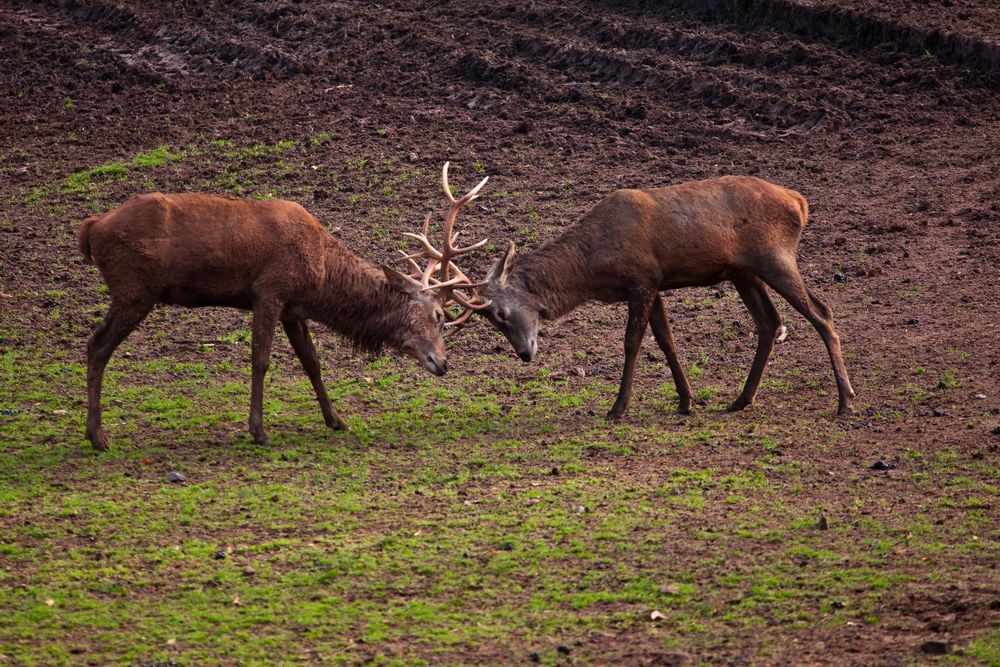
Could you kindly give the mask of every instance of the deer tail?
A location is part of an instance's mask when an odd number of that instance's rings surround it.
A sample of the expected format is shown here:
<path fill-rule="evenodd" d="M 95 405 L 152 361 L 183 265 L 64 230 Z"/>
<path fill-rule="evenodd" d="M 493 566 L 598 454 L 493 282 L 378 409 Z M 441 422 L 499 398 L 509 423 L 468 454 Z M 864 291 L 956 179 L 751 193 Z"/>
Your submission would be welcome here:
<path fill-rule="evenodd" d="M 78 230 L 79 249 L 86 263 L 93 264 L 90 248 L 90 232 L 92 225 L 102 218 L 100 216 L 92 216 L 83 221 Z"/>

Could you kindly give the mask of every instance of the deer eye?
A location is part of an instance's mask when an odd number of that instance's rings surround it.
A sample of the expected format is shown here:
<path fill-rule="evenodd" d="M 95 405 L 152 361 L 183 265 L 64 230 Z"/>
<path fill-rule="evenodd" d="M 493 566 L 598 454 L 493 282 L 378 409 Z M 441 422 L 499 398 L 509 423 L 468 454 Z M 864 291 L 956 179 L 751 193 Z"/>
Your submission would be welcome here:
<path fill-rule="evenodd" d="M 434 314 L 436 323 L 440 323 L 442 320 L 442 315 L 439 311 L 435 311 Z"/>
<path fill-rule="evenodd" d="M 508 314 L 506 310 L 501 308 L 497 311 L 496 315 L 498 320 L 502 321 L 506 321 L 508 316 Z"/>

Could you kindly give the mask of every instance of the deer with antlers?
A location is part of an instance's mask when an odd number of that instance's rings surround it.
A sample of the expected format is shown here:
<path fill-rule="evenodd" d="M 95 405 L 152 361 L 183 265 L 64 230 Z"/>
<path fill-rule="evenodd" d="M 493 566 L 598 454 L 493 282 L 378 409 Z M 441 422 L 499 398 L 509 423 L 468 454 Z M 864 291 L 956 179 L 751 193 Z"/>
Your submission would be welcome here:
<path fill-rule="evenodd" d="M 479 284 L 477 310 L 505 335 L 522 361 L 531 362 L 537 351 L 537 334 L 541 321 L 558 319 L 586 301 L 628 302 L 628 317 L 625 335 L 625 361 L 618 396 L 606 418 L 619 419 L 629 406 L 636 361 L 645 330 L 650 326 L 673 374 L 682 414 L 690 411 L 691 391 L 676 354 L 674 343 L 660 291 L 692 286 L 705 286 L 731 280 L 754 319 L 758 336 L 757 350 L 741 395 L 727 407 L 732 412 L 752 404 L 775 340 L 785 335 L 779 314 L 764 285 L 769 286 L 782 296 L 814 326 L 828 349 L 839 394 L 838 414 L 849 413 L 855 393 L 849 380 L 830 308 L 804 283 L 796 264 L 797 245 L 808 216 L 808 202 L 798 193 L 756 178 L 730 176 L 662 188 L 618 190 L 605 198 L 558 238 L 534 252 L 516 257 L 513 241 L 489 272 L 485 285 Z"/>
<path fill-rule="evenodd" d="M 447 317 L 442 304 L 463 297 L 459 290 L 472 287 L 451 261 L 454 257 L 476 248 L 454 249 L 449 230 L 444 251 L 432 256 L 428 268 L 418 270 L 421 280 L 366 262 L 329 234 L 307 210 L 292 201 L 250 201 L 199 193 L 173 194 L 151 193 L 133 197 L 114 211 L 85 220 L 78 231 L 81 254 L 99 269 L 112 295 L 110 308 L 88 343 L 86 436 L 97 450 L 108 449 L 108 439 L 102 426 L 101 391 L 104 370 L 113 352 L 158 303 L 190 307 L 215 306 L 231 307 L 252 311 L 252 369 L 249 431 L 257 443 L 267 442 L 263 426 L 263 380 L 268 367 L 274 328 L 280 322 L 316 393 L 326 425 L 334 429 L 347 429 L 346 423 L 332 407 L 323 384 L 307 321 L 315 319 L 342 335 L 359 350 L 376 353 L 386 345 L 414 358 L 427 370 L 441 377 L 448 370 L 443 335 Z M 460 200 L 455 200 L 445 186 L 451 205 L 447 227 L 450 231 L 459 208 L 474 199 L 481 185 Z M 419 237 L 427 243 L 428 218 Z M 466 301 L 472 309 L 480 305 L 473 299 Z M 443 280 L 434 275 L 443 270 Z"/>

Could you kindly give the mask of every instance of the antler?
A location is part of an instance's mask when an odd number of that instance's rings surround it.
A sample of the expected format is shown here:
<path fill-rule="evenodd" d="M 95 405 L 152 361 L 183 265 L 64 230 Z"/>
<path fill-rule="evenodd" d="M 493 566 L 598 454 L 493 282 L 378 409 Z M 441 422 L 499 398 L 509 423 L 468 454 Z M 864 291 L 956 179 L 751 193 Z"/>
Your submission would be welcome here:
<path fill-rule="evenodd" d="M 454 231 L 454 223 L 461 208 L 478 197 L 479 193 L 490 177 L 485 177 L 479 184 L 459 199 L 455 198 L 450 189 L 448 179 L 449 162 L 445 162 L 442 172 L 442 187 L 449 204 L 449 210 L 443 226 L 444 246 L 440 251 L 427 239 L 431 214 L 426 216 L 421 233 L 404 232 L 404 236 L 418 241 L 423 249 L 411 255 L 401 250 L 402 258 L 410 263 L 414 270 L 414 277 L 419 279 L 424 291 L 441 290 L 446 301 L 453 301 L 463 307 L 464 311 L 445 325 L 456 331 L 467 321 L 473 312 L 488 307 L 490 302 L 477 296 L 468 297 L 460 291 L 484 286 L 486 282 L 474 283 L 453 263 L 454 258 L 473 251 L 487 243 L 488 238 L 464 247 L 455 247 L 458 235 Z M 430 260 L 422 270 L 416 260 L 425 258 Z M 435 276 L 439 268 L 441 272 L 440 280 Z"/>

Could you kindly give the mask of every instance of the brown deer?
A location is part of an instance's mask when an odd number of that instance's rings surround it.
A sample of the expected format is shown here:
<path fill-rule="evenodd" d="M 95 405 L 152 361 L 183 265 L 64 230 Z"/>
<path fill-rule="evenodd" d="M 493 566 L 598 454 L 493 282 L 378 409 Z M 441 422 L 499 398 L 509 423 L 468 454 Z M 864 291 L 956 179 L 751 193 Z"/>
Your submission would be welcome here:
<path fill-rule="evenodd" d="M 443 335 L 447 314 L 429 290 L 436 266 L 429 266 L 423 283 L 389 268 L 370 265 L 325 231 L 316 219 L 300 205 L 289 201 L 248 201 L 201 193 L 175 194 L 150 193 L 133 197 L 114 211 L 85 220 L 79 230 L 80 249 L 86 261 L 97 265 L 111 293 L 110 308 L 88 343 L 88 411 L 86 435 L 96 449 L 108 449 L 108 439 L 101 425 L 101 391 L 104 368 L 117 346 L 133 331 L 157 303 L 194 307 L 223 306 L 252 311 L 252 371 L 249 431 L 257 442 L 266 443 L 263 425 L 263 379 L 268 368 L 274 327 L 279 320 L 314 389 L 327 427 L 346 430 L 347 424 L 332 407 L 321 379 L 319 363 L 306 320 L 317 320 L 342 335 L 359 350 L 376 353 L 386 345 L 414 358 L 427 370 L 441 377 L 448 370 Z M 474 192 L 452 203 L 452 214 L 476 196 Z"/>
<path fill-rule="evenodd" d="M 481 292 L 488 305 L 479 309 L 507 338 L 522 361 L 530 362 L 536 354 L 539 321 L 559 318 L 586 301 L 628 302 L 628 317 L 625 338 L 625 362 L 618 397 L 606 418 L 618 419 L 629 406 L 636 358 L 648 324 L 671 369 L 679 398 L 679 412 L 688 413 L 691 405 L 691 390 L 678 360 L 660 291 L 691 286 L 709 286 L 725 280 L 731 281 L 753 317 L 759 338 L 756 353 L 742 393 L 727 409 L 737 412 L 753 402 L 766 364 L 781 326 L 779 314 L 764 286 L 768 285 L 783 297 L 816 328 L 828 349 L 839 393 L 838 414 L 849 413 L 854 396 L 830 309 L 805 285 L 796 265 L 797 246 L 808 215 L 807 201 L 798 193 L 753 177 L 730 176 L 653 189 L 621 189 L 608 196 L 558 238 L 534 252 L 516 258 L 513 242 L 492 268 Z"/>

